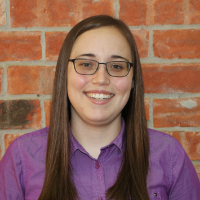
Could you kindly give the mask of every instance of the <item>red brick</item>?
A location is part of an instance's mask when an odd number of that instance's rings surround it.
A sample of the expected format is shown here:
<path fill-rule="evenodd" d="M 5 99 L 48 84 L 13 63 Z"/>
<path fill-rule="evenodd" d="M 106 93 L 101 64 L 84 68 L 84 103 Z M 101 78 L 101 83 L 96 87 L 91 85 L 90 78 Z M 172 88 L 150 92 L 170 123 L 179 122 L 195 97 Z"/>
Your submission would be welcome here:
<path fill-rule="evenodd" d="M 50 101 L 45 101 L 44 104 L 45 112 L 46 126 L 49 126 L 50 120 L 50 115 L 52 102 Z"/>
<path fill-rule="evenodd" d="M 18 61 L 33 60 L 40 60 L 42 57 L 42 53 L 40 32 L 20 32 L 22 31 L 17 32 L 13 31 L 14 32 L 1 32 L 0 35 L 0 61 L 10 61 L 14 60 Z"/>
<path fill-rule="evenodd" d="M 83 16 L 83 19 L 89 17 L 89 16 L 93 16 L 99 14 L 104 14 L 108 15 L 115 16 L 115 0 L 86 0 L 82 0 L 82 7 L 81 12 Z"/>
<path fill-rule="evenodd" d="M 199 127 L 200 125 L 200 98 L 193 98 L 189 99 L 154 99 L 153 102 L 153 115 L 154 127 L 160 128 L 163 127 Z"/>
<path fill-rule="evenodd" d="M 53 87 L 53 83 L 55 72 L 55 67 L 35 66 L 11 66 L 7 68 L 7 93 L 10 94 L 52 94 Z"/>
<path fill-rule="evenodd" d="M 174 131 L 170 132 L 166 132 L 175 138 L 180 142 L 181 142 L 181 136 L 179 131 Z"/>
<path fill-rule="evenodd" d="M 92 0 L 73 0 L 69 1 L 63 0 L 39 0 L 41 1 L 35 0 L 10 0 L 10 4 L 11 26 L 14 27 L 44 27 L 53 27 L 73 26 L 77 23 L 84 18 L 94 15 L 101 14 L 115 15 L 114 6 L 115 4 L 115 0 L 100 0 L 96 1 Z"/>
<path fill-rule="evenodd" d="M 67 34 L 66 32 L 48 32 L 45 34 L 46 46 L 46 60 L 51 61 L 57 61 L 59 53 L 65 38 Z"/>
<path fill-rule="evenodd" d="M 127 25 L 132 26 L 147 25 L 146 21 L 147 15 L 147 0 L 129 0 L 123 1 L 125 0 L 119 0 L 120 6 L 119 15 L 119 19 L 120 19 L 126 23 Z"/>
<path fill-rule="evenodd" d="M 154 13 L 151 15 L 154 15 L 154 24 L 163 24 L 161 25 L 168 24 L 183 24 L 184 22 L 184 0 L 154 0 L 153 7 Z"/>
<path fill-rule="evenodd" d="M 0 129 L 23 129 L 32 128 L 37 129 L 41 128 L 41 109 L 39 100 L 12 100 L 10 101 L 0 101 Z"/>
<path fill-rule="evenodd" d="M 150 98 L 145 98 L 145 102 L 143 103 L 145 103 L 145 107 L 146 119 L 149 120 L 150 118 L 149 112 L 150 106 Z"/>
<path fill-rule="evenodd" d="M 135 39 L 137 47 L 138 47 L 139 54 L 140 58 L 143 58 L 148 57 L 149 47 L 149 31 L 147 30 L 141 29 L 143 30 L 133 30 L 131 31 Z"/>
<path fill-rule="evenodd" d="M 183 138 L 181 142 L 189 156 L 191 160 L 200 160 L 200 132 L 185 132 Z"/>
<path fill-rule="evenodd" d="M 5 0 L 0 0 L 0 26 L 2 26 L 6 24 L 5 8 Z"/>
<path fill-rule="evenodd" d="M 5 151 L 6 151 L 8 147 L 12 142 L 12 141 L 21 135 L 24 135 L 22 134 L 18 134 L 20 133 L 16 134 L 8 134 L 4 135 L 4 137 Z"/>
<path fill-rule="evenodd" d="M 191 24 L 200 24 L 200 1 L 198 0 L 189 0 L 189 11 L 188 16 L 190 25 Z"/>
<path fill-rule="evenodd" d="M 142 64 L 144 82 L 145 92 L 146 93 L 199 93 L 200 91 L 200 64 L 144 64 L 143 66 Z"/>
<path fill-rule="evenodd" d="M 119 0 L 120 6 L 119 14 L 119 18 L 129 25 L 130 26 L 151 25 L 163 24 L 161 25 L 170 24 L 184 24 L 185 16 L 184 8 L 185 4 L 184 0 L 167 0 L 169 1 L 163 0 L 130 0 L 122 1 L 124 0 Z"/>
<path fill-rule="evenodd" d="M 0 68 L 0 94 L 2 94 L 2 89 L 3 75 L 3 70 L 4 69 Z"/>
<path fill-rule="evenodd" d="M 200 58 L 200 39 L 199 34 L 200 36 L 200 30 L 155 30 L 153 36 L 154 43 L 153 44 L 154 49 L 154 53 L 156 57 L 165 58 L 170 58 L 168 59 L 177 58 L 182 59 L 187 58 L 191 59 L 196 58 Z"/>
<path fill-rule="evenodd" d="M 170 135 L 174 136 L 177 140 L 178 139 L 181 144 L 192 161 L 193 160 L 200 160 L 200 150 L 199 152 L 200 146 L 200 132 L 181 132 L 175 131 L 177 132 L 170 132 Z"/>

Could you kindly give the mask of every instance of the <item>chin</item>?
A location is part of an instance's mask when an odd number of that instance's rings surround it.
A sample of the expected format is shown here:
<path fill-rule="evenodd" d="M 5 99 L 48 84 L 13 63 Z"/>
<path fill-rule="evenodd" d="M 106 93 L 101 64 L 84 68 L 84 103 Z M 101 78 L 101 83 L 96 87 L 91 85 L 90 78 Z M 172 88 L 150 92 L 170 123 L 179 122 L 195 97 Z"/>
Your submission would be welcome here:
<path fill-rule="evenodd" d="M 120 117 L 121 120 L 121 115 L 118 115 L 114 117 L 115 116 L 102 116 L 98 115 L 100 116 L 95 116 L 95 117 L 93 116 L 87 117 L 86 122 L 91 124 L 94 125 L 107 125 L 117 118 L 118 117 Z"/>

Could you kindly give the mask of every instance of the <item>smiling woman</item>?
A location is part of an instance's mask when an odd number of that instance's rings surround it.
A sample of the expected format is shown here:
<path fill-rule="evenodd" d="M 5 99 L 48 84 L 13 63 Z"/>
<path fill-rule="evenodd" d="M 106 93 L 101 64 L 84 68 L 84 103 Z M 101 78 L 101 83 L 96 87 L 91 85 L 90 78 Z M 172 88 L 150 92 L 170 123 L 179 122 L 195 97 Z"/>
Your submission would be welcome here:
<path fill-rule="evenodd" d="M 121 113 L 129 98 L 132 84 L 133 74 L 133 67 L 129 72 L 128 68 L 129 64 L 132 60 L 130 47 L 127 41 L 117 28 L 111 27 L 102 27 L 97 29 L 93 29 L 83 33 L 76 40 L 73 46 L 70 57 L 78 59 L 96 59 L 99 62 L 90 61 L 84 63 L 90 66 L 96 66 L 91 75 L 84 76 L 78 73 L 74 70 L 74 67 L 78 70 L 76 61 L 74 66 L 69 62 L 68 69 L 68 95 L 71 105 L 71 125 L 74 135 L 89 154 L 98 159 L 100 152 L 100 148 L 107 145 L 116 138 L 120 131 L 121 127 Z M 108 70 L 108 66 L 116 64 L 114 63 L 124 63 L 118 66 L 125 66 L 126 73 L 121 72 L 123 77 L 114 77 L 107 73 L 117 73 L 113 70 Z M 106 64 L 102 64 L 102 63 L 109 62 Z M 92 132 L 91 129 L 88 127 L 92 127 Z M 93 141 L 91 146 L 91 140 Z"/>
<path fill-rule="evenodd" d="M 88 18 L 77 24 L 68 34 L 63 44 L 57 64 L 52 104 L 50 127 L 26 134 L 16 139 L 9 147 L 0 164 L 0 191 L 1 200 L 21 200 L 28 199 L 51 200 L 74 200 L 78 199 L 85 200 L 128 200 L 132 199 L 143 200 L 161 199 L 166 200 L 196 200 L 200 199 L 200 185 L 197 175 L 191 162 L 180 144 L 170 136 L 154 130 L 147 129 L 144 106 L 144 96 L 142 72 L 136 44 L 130 30 L 122 21 L 103 15 Z"/>

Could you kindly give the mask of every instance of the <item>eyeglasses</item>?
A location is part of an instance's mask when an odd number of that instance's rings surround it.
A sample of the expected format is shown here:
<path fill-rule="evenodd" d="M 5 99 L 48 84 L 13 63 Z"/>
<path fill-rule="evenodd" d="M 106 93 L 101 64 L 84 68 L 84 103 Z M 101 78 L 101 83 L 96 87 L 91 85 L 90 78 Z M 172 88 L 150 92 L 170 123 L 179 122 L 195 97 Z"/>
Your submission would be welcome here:
<path fill-rule="evenodd" d="M 77 58 L 79 59 L 69 59 L 69 61 L 73 62 L 75 71 L 79 74 L 84 75 L 91 75 L 95 74 L 98 69 L 99 65 L 99 64 L 103 64 L 107 66 L 106 67 L 107 72 L 110 76 L 117 77 L 123 77 L 127 76 L 130 70 L 130 69 L 133 65 L 134 64 L 129 62 L 123 61 L 112 61 L 105 63 L 100 63 L 98 62 L 94 60 L 88 59 L 81 59 Z"/>

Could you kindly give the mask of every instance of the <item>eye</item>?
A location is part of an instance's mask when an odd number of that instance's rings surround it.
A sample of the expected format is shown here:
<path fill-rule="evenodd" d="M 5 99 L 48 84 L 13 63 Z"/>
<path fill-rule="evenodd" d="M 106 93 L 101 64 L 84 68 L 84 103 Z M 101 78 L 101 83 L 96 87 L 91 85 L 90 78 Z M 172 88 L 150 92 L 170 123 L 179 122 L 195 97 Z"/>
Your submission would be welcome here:
<path fill-rule="evenodd" d="M 113 64 L 111 67 L 112 69 L 119 70 L 123 69 L 123 66 L 118 64 Z"/>
<path fill-rule="evenodd" d="M 85 68 L 92 67 L 92 64 L 89 62 L 84 62 L 80 63 L 80 66 L 85 67 Z"/>

